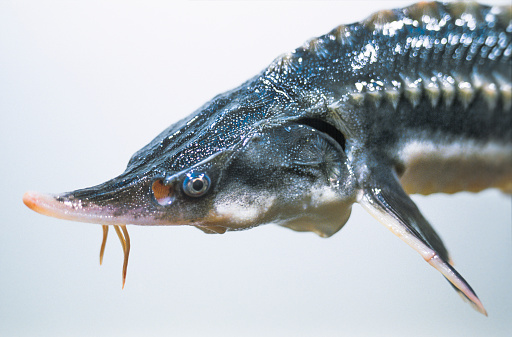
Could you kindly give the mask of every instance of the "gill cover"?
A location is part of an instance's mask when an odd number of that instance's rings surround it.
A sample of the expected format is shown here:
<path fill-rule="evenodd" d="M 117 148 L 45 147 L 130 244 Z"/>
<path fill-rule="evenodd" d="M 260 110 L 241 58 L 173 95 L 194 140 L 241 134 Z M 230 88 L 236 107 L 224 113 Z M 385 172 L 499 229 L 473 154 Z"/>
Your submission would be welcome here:
<path fill-rule="evenodd" d="M 354 177 L 350 164 L 340 143 L 330 135 L 307 124 L 302 124 L 298 122 L 284 122 L 262 125 L 245 140 L 226 164 L 223 173 L 214 188 L 212 211 L 216 216 L 224 219 L 229 229 L 249 228 L 259 224 L 270 223 L 278 224 L 299 231 L 312 231 L 323 237 L 330 236 L 339 230 L 348 219 L 352 205 L 355 201 L 356 194 Z"/>
<path fill-rule="evenodd" d="M 146 225 L 191 225 L 210 233 L 249 228 L 266 223 L 274 223 L 300 231 L 312 231 L 324 237 L 337 232 L 348 219 L 352 203 L 357 202 L 419 253 L 448 279 L 481 312 L 486 313 L 474 292 L 450 264 L 448 254 L 441 240 L 403 190 L 395 174 L 391 156 L 382 149 L 401 136 L 394 131 L 395 122 L 404 117 L 414 126 L 426 116 L 417 114 L 428 96 L 434 112 L 446 112 L 456 101 L 467 107 L 474 93 L 457 92 L 453 84 L 442 82 L 444 104 L 438 107 L 440 89 L 423 93 L 414 80 L 429 79 L 423 74 L 393 74 L 394 70 L 411 70 L 411 62 L 429 72 L 430 58 L 416 59 L 410 57 L 430 54 L 410 49 L 411 32 L 426 31 L 433 25 L 431 38 L 458 41 L 446 50 L 454 55 L 465 55 L 457 45 L 461 40 L 452 27 L 464 36 L 476 17 L 486 18 L 477 24 L 482 35 L 493 30 L 490 24 L 502 31 L 510 25 L 510 7 L 504 11 L 478 6 L 486 15 L 473 15 L 475 5 L 454 4 L 423 3 L 402 10 L 381 12 L 361 24 L 342 26 L 276 59 L 268 68 L 236 89 L 218 96 L 188 117 L 168 128 L 132 157 L 125 172 L 112 180 L 94 187 L 56 195 L 27 192 L 24 197 L 25 204 L 39 213 L 64 219 L 118 226 L 127 224 Z M 486 41 L 502 46 L 497 51 L 508 57 L 503 50 L 510 39 L 509 31 L 498 34 L 504 38 L 466 39 L 483 42 L 470 50 L 476 54 Z M 510 109 L 510 85 L 499 78 L 500 104 Z M 129 238 L 125 227 L 115 227 L 125 250 L 125 268 L 129 249 Z M 461 67 L 460 57 L 446 56 L 440 60 L 448 70 Z M 495 108 L 498 101 L 498 91 L 493 88 L 487 98 Z M 455 114 L 444 113 L 445 117 L 467 118 L 455 108 Z M 443 56 L 443 49 L 434 49 L 434 55 Z M 429 20 L 422 23 L 410 16 Z M 395 51 L 403 50 L 403 60 Z M 438 78 L 443 82 L 448 73 Z M 393 58 L 381 58 L 387 54 Z"/>

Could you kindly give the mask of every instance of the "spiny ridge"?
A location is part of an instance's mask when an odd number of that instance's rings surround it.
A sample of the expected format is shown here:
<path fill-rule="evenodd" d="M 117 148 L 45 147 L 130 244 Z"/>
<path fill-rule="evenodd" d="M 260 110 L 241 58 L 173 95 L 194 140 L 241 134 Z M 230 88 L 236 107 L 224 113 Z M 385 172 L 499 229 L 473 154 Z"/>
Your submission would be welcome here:
<path fill-rule="evenodd" d="M 512 107 L 512 83 L 501 74 L 495 72 L 491 74 L 483 74 L 476 72 L 467 75 L 424 71 L 415 76 L 405 73 L 399 73 L 399 77 L 390 81 L 360 81 L 356 83 L 350 95 L 353 103 L 357 105 L 369 102 L 377 108 L 386 100 L 396 110 L 402 97 L 414 108 L 418 106 L 424 94 L 433 108 L 437 107 L 440 102 L 447 108 L 451 107 L 456 100 L 467 110 L 478 94 L 482 96 L 490 111 L 494 110 L 501 99 L 505 112 Z"/>

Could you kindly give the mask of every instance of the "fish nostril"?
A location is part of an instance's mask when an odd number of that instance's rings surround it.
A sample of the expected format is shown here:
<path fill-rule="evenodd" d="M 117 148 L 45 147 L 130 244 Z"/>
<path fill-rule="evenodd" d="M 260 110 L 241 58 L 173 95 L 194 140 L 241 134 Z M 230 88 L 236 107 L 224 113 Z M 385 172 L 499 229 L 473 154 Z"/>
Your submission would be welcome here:
<path fill-rule="evenodd" d="M 159 204 L 164 206 L 168 205 L 172 203 L 175 197 L 175 195 L 173 185 L 168 185 L 170 186 L 164 185 L 164 184 L 162 179 L 158 179 L 153 182 L 152 186 L 152 190 L 154 198 L 158 203 Z"/>

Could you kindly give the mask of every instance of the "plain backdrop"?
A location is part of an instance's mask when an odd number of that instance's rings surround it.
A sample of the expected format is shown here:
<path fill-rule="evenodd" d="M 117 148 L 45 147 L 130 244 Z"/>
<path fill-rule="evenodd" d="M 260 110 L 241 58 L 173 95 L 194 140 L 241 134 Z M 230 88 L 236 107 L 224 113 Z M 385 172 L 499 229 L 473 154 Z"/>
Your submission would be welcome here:
<path fill-rule="evenodd" d="M 486 318 L 461 300 L 440 274 L 423 261 L 421 257 L 356 205 L 348 224 L 335 236 L 324 240 L 311 233 L 298 233 L 272 225 L 226 235 L 207 235 L 194 228 L 129 226 L 132 248 L 125 290 L 121 289 L 122 248 L 113 232 L 108 240 L 103 267 L 98 266 L 102 227 L 40 216 L 24 206 L 21 199 L 24 191 L 61 192 L 98 184 L 122 172 L 131 155 L 169 125 L 188 114 L 219 93 L 235 87 L 267 66 L 274 58 L 339 25 L 363 19 L 377 9 L 406 6 L 411 1 L 253 2 L 195 1 L 0 1 L 0 336 L 456 336 L 512 336 L 512 254 L 510 197 L 493 190 L 477 194 L 437 195 L 413 198 L 446 242 L 458 269 L 476 291 L 490 314 Z"/>

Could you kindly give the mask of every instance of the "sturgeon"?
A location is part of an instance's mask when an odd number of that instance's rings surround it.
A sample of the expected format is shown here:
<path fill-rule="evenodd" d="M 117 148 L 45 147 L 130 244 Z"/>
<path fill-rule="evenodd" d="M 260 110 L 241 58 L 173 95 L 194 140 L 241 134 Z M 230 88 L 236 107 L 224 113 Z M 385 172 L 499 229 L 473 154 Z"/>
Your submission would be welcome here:
<path fill-rule="evenodd" d="M 416 251 L 445 277 L 463 298 L 481 313 L 487 314 L 475 292 L 456 270 L 441 239 L 407 194 L 454 193 L 460 191 L 477 192 L 492 187 L 512 194 L 512 6 L 490 6 L 461 2 L 451 3 L 423 2 L 405 8 L 380 11 L 361 22 L 337 27 L 327 34 L 310 40 L 292 52 L 281 55 L 260 73 L 237 88 L 217 96 L 189 116 L 169 127 L 132 156 L 124 173 L 100 185 L 61 194 L 24 193 L 23 201 L 31 209 L 42 214 L 68 220 L 102 224 L 103 240 L 100 252 L 101 264 L 109 226 L 114 226 L 124 249 L 123 286 L 125 282 L 130 243 L 126 225 L 182 225 L 193 226 L 207 233 L 224 233 L 272 223 L 300 231 L 310 231 L 327 238 L 341 229 L 349 218 L 352 205 L 357 203 Z"/>

